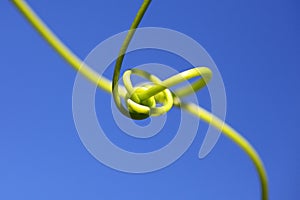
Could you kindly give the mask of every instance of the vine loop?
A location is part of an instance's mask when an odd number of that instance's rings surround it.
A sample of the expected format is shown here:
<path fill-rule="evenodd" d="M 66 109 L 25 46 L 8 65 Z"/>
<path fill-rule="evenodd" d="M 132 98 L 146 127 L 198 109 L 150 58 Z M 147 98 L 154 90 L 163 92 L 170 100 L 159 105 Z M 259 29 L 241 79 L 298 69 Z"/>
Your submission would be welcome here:
<path fill-rule="evenodd" d="M 212 74 L 211 70 L 206 67 L 197 67 L 180 73 L 169 78 L 163 81 L 154 75 L 142 70 L 138 69 L 133 69 L 125 71 L 123 75 L 123 81 L 127 92 L 125 97 L 125 101 L 127 109 L 123 106 L 120 100 L 118 99 L 119 104 L 117 106 L 121 112 L 125 115 L 134 119 L 144 119 L 150 116 L 156 116 L 163 115 L 171 109 L 173 105 L 173 96 L 182 97 L 190 94 L 202 88 L 210 81 Z M 174 86 L 197 76 L 201 76 L 201 78 L 190 85 L 180 89 L 178 89 L 173 92 L 170 91 L 170 88 Z M 131 75 L 133 74 L 142 77 L 150 81 L 150 83 L 146 83 L 141 85 L 133 86 L 131 80 Z M 158 106 L 159 103 L 162 106 Z"/>
<path fill-rule="evenodd" d="M 268 186 L 267 175 L 263 163 L 255 150 L 245 138 L 217 117 L 199 106 L 192 103 L 181 102 L 179 98 L 190 94 L 202 88 L 208 83 L 211 78 L 212 73 L 207 67 L 199 67 L 188 70 L 162 81 L 155 76 L 144 71 L 136 69 L 129 70 L 124 73 L 123 79 L 127 92 L 125 95 L 118 90 L 118 81 L 123 60 L 128 46 L 141 20 L 151 1 L 152 0 L 145 0 L 139 10 L 133 22 L 121 48 L 119 54 L 115 67 L 114 74 L 112 82 L 106 78 L 101 76 L 94 71 L 71 51 L 68 47 L 63 44 L 35 13 L 25 1 L 19 0 L 11 0 L 25 17 L 41 35 L 56 51 L 60 55 L 73 67 L 80 73 L 97 86 L 107 92 L 112 93 L 116 104 L 121 112 L 127 114 L 132 118 L 137 119 L 143 119 L 151 115 L 160 115 L 165 113 L 172 108 L 173 105 L 178 106 L 213 126 L 238 145 L 249 157 L 253 163 L 258 173 L 260 179 L 261 189 L 261 200 L 268 200 Z M 197 76 L 203 77 L 191 84 L 191 87 L 185 87 L 171 92 L 169 88 L 182 82 Z M 135 74 L 143 77 L 151 81 L 151 84 L 132 86 L 130 79 L 131 74 Z M 124 97 L 128 108 L 127 110 L 122 104 L 120 96 Z M 157 104 L 163 105 L 157 108 Z"/>

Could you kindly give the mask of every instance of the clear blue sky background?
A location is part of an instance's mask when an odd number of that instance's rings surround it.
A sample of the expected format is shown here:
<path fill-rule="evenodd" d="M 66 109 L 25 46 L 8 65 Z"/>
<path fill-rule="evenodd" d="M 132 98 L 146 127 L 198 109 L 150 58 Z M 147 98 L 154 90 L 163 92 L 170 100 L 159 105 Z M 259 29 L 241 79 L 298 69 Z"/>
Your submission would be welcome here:
<path fill-rule="evenodd" d="M 1 62 L 0 85 L 1 96 L 0 101 L 0 199 L 90 199 L 212 199 L 251 200 L 261 198 L 257 175 L 251 162 L 239 148 L 229 140 L 222 136 L 209 156 L 201 161 L 196 157 L 207 126 L 202 123 L 195 141 L 183 157 L 171 166 L 157 172 L 140 175 L 135 175 L 118 172 L 101 164 L 88 153 L 77 135 L 72 116 L 72 89 L 76 73 L 51 49 L 22 17 L 9 1 L 0 1 L 0 54 Z M 215 61 L 223 77 L 227 92 L 228 108 L 226 121 L 242 133 L 253 145 L 262 157 L 269 175 L 270 195 L 272 200 L 293 199 L 300 199 L 300 169 L 299 96 L 300 86 L 299 82 L 300 24 L 299 2 L 295 0 L 209 1 L 186 0 L 182 1 L 158 1 L 154 0 L 140 26 L 154 26 L 170 28 L 185 33 L 203 45 Z M 78 55 L 83 58 L 100 42 L 112 35 L 128 29 L 142 1 L 121 0 L 101 1 L 58 1 L 36 1 L 30 0 L 29 3 L 61 39 Z M 99 90 L 96 97 L 106 103 L 110 103 L 109 95 Z M 119 132 L 112 121 L 110 125 L 112 137 Z M 139 63 L 151 61 L 144 52 L 144 57 L 139 57 Z M 189 67 L 178 64 L 173 67 L 180 71 Z M 159 55 L 166 56 L 165 64 L 175 63 L 167 55 Z M 126 64 L 134 63 L 134 53 Z M 209 98 L 205 89 L 200 97 Z M 117 140 L 122 143 L 122 138 Z"/>

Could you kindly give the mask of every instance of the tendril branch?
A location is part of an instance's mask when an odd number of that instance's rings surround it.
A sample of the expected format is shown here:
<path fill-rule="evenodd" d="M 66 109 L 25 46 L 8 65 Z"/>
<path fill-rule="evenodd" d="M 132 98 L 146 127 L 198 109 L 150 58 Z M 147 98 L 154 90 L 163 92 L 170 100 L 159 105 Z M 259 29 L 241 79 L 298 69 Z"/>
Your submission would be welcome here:
<path fill-rule="evenodd" d="M 89 80 L 105 91 L 113 94 L 114 99 L 117 106 L 122 113 L 135 119 L 143 119 L 151 115 L 156 116 L 166 113 L 173 106 L 180 107 L 203 120 L 217 129 L 234 142 L 247 154 L 253 163 L 258 173 L 261 187 L 261 200 L 268 200 L 268 185 L 266 172 L 263 164 L 258 154 L 245 138 L 224 122 L 203 108 L 192 103 L 181 102 L 180 97 L 188 95 L 206 86 L 212 76 L 212 72 L 207 67 L 199 67 L 188 70 L 162 81 L 155 76 L 144 71 L 136 69 L 128 70 L 123 75 L 124 87 L 118 84 L 122 63 L 128 46 L 141 20 L 151 1 L 152 0 L 145 0 L 139 10 L 123 43 L 115 66 L 113 80 L 112 82 L 105 77 L 101 76 L 79 58 L 66 46 L 54 34 L 35 13 L 25 1 L 21 0 L 11 0 L 23 15 L 57 53 L 62 57 L 74 68 Z M 200 79 L 191 84 L 190 88 L 184 88 L 171 92 L 168 88 L 183 81 L 198 76 L 202 77 Z M 152 82 L 152 84 L 144 85 L 133 87 L 130 80 L 132 73 L 144 77 Z M 120 97 L 126 100 L 128 111 L 121 103 Z M 161 107 L 156 106 L 157 102 L 162 103 Z"/>

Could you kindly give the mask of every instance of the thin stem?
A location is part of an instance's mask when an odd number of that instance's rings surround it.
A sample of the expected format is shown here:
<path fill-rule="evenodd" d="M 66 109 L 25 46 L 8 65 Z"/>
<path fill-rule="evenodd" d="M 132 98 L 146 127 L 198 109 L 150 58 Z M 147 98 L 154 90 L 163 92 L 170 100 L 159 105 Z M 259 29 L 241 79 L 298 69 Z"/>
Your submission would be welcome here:
<path fill-rule="evenodd" d="M 68 63 L 89 80 L 100 88 L 109 93 L 113 93 L 117 106 L 120 100 L 120 96 L 124 98 L 126 97 L 125 89 L 121 86 L 119 91 L 118 82 L 121 66 L 128 46 L 135 32 L 135 31 L 151 1 L 152 0 L 144 0 L 144 1 L 134 21 L 122 46 L 116 63 L 113 80 L 113 83 L 104 77 L 98 74 L 68 49 L 42 21 L 27 4 L 25 1 L 19 0 L 11 0 L 24 16 L 58 54 L 62 56 Z M 261 198 L 264 200 L 268 200 L 268 191 L 267 176 L 262 162 L 259 156 L 251 145 L 237 132 L 228 125 L 204 109 L 192 103 L 175 103 L 173 104 L 184 109 L 215 127 L 239 146 L 250 158 L 254 164 L 258 173 L 260 180 L 262 192 Z M 188 92 L 182 89 L 179 93 L 183 96 L 187 94 Z M 191 85 L 196 88 L 200 87 L 196 85 Z"/>
<path fill-rule="evenodd" d="M 112 89 L 111 88 L 111 81 L 110 81 L 104 77 L 99 75 L 98 73 L 88 66 L 80 59 L 65 45 L 58 39 L 55 35 L 43 22 L 34 12 L 25 1 L 19 0 L 13 0 L 14 5 L 18 8 L 25 17 L 42 37 L 47 41 L 50 46 L 54 48 L 54 50 L 68 62 L 76 70 L 82 74 L 89 80 L 96 85 L 107 92 L 111 93 Z"/>
<path fill-rule="evenodd" d="M 224 122 L 209 112 L 202 108 L 192 103 L 182 103 L 176 105 L 186 110 L 192 114 L 198 117 L 204 121 L 211 125 L 220 131 L 226 136 L 239 146 L 249 157 L 255 166 L 258 173 L 261 185 L 262 192 L 261 195 L 261 199 L 266 200 L 268 199 L 268 187 L 266 171 L 265 171 L 263 163 L 257 153 L 247 140 L 232 128 Z"/>
<path fill-rule="evenodd" d="M 132 38 L 134 34 L 136 29 L 140 23 L 147 9 L 151 2 L 151 0 L 144 0 L 128 32 L 119 52 L 119 54 L 115 65 L 112 84 L 112 90 L 113 98 L 117 107 L 121 113 L 122 113 L 128 117 L 135 119 L 143 119 L 148 117 L 147 115 L 143 115 L 136 113 L 129 113 L 126 108 L 122 105 L 119 93 L 118 94 L 119 90 L 118 88 L 119 86 L 118 82 L 119 80 L 121 67 L 126 53 L 126 51 Z"/>

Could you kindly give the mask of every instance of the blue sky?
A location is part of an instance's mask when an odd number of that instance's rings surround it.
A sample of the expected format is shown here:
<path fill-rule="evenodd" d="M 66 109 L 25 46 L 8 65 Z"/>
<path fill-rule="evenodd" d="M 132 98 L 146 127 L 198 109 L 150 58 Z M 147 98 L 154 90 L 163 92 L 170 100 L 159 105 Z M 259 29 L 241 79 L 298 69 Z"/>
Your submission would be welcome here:
<path fill-rule="evenodd" d="M 100 163 L 89 154 L 79 139 L 72 117 L 72 91 L 76 72 L 52 50 L 22 17 L 9 1 L 0 1 L 0 52 L 2 63 L 0 76 L 1 106 L 0 119 L 1 123 L 0 146 L 1 163 L 0 168 L 0 199 L 172 199 L 259 199 L 260 195 L 258 178 L 252 164 L 248 158 L 234 143 L 222 136 L 213 150 L 205 159 L 199 160 L 197 156 L 207 125 L 201 123 L 196 140 L 186 153 L 174 164 L 160 171 L 139 175 L 127 174 L 113 170 Z M 299 2 L 295 0 L 239 1 L 198 1 L 194 0 L 178 1 L 157 1 L 153 0 L 142 22 L 141 27 L 153 26 L 173 29 L 186 34 L 200 43 L 209 53 L 217 65 L 223 77 L 227 95 L 227 116 L 226 121 L 244 135 L 261 155 L 268 173 L 270 190 L 270 199 L 300 199 L 300 178 L 299 131 L 298 123 L 300 108 L 299 62 L 300 42 Z M 142 1 L 118 0 L 104 1 L 75 1 L 71 4 L 67 1 L 27 1 L 49 26 L 79 57 L 84 58 L 98 43 L 115 34 L 128 29 Z M 159 58 L 166 58 L 165 62 L 180 71 L 189 68 L 173 61 L 171 56 L 161 54 Z M 122 138 L 114 138 L 120 133 L 113 122 L 107 125 L 111 130 L 112 138 L 122 143 Z M 96 97 L 104 103 L 110 103 L 110 96 L 99 89 Z M 198 97 L 203 99 L 203 104 L 207 104 L 208 94 L 205 89 Z M 134 63 L 134 53 L 124 64 L 125 68 Z M 144 53 L 139 62 L 152 60 Z M 172 130 L 172 121 L 168 121 L 167 130 Z M 176 115 L 176 111 L 172 111 L 169 115 Z M 162 141 L 170 139 L 167 135 Z"/>

